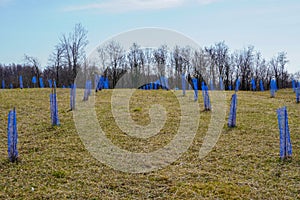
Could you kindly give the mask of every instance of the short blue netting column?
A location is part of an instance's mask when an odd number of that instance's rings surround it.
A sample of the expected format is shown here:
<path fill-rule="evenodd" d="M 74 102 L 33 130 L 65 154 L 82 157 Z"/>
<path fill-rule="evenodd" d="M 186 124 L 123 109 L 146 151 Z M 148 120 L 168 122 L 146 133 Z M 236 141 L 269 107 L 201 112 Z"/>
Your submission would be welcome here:
<path fill-rule="evenodd" d="M 203 81 L 202 84 L 202 94 L 204 101 L 204 110 L 206 111 L 210 111 L 211 109 L 210 99 L 209 96 L 208 92 L 208 88 L 204 83 Z"/>
<path fill-rule="evenodd" d="M 296 93 L 296 103 L 300 103 L 300 87 L 298 87 L 295 89 Z"/>
<path fill-rule="evenodd" d="M 237 103 L 237 94 L 235 94 L 237 93 L 233 94 L 231 100 L 230 111 L 228 121 L 228 127 L 231 127 L 232 128 L 236 126 L 236 119 Z"/>
<path fill-rule="evenodd" d="M 184 72 L 181 76 L 182 88 L 182 93 L 184 97 L 186 93 L 186 83 L 185 74 Z"/>
<path fill-rule="evenodd" d="M 5 89 L 5 82 L 6 81 L 2 80 L 2 89 Z"/>
<path fill-rule="evenodd" d="M 196 78 L 192 78 L 193 87 L 194 91 L 194 101 L 197 101 L 198 99 L 198 80 Z"/>
<path fill-rule="evenodd" d="M 32 78 L 32 82 L 35 88 L 37 82 L 36 77 L 37 76 L 33 76 Z"/>
<path fill-rule="evenodd" d="M 40 88 L 44 88 L 43 77 L 42 79 L 40 76 L 39 81 Z"/>
<path fill-rule="evenodd" d="M 108 77 L 105 77 L 104 80 L 104 89 L 109 89 L 109 81 Z"/>
<path fill-rule="evenodd" d="M 264 85 L 262 80 L 260 80 L 260 91 L 264 91 Z"/>
<path fill-rule="evenodd" d="M 252 91 L 256 91 L 256 83 L 254 77 L 253 79 L 252 77 L 251 84 Z"/>
<path fill-rule="evenodd" d="M 13 85 L 14 84 L 10 83 L 10 89 L 13 89 Z"/>
<path fill-rule="evenodd" d="M 274 79 L 271 80 L 270 88 L 271 98 L 274 98 L 275 96 L 275 92 L 277 91 L 277 87 L 276 80 Z"/>
<path fill-rule="evenodd" d="M 23 80 L 22 76 L 19 76 L 19 81 L 20 89 L 23 89 Z"/>
<path fill-rule="evenodd" d="M 15 108 L 9 112 L 8 117 L 7 135 L 8 147 L 8 157 L 11 162 L 13 162 L 17 161 L 18 157 L 18 153 L 17 146 L 18 141 L 17 124 L 16 112 Z"/>
<path fill-rule="evenodd" d="M 76 96 L 76 84 L 72 84 L 70 88 L 70 110 L 75 110 Z"/>
<path fill-rule="evenodd" d="M 292 148 L 290 136 L 288 120 L 287 108 L 285 107 L 284 107 L 277 110 L 278 122 L 280 134 L 280 158 L 283 159 L 287 158 L 292 156 Z"/>
<path fill-rule="evenodd" d="M 55 126 L 60 125 L 58 114 L 58 106 L 57 101 L 56 88 L 54 88 L 53 87 L 52 92 L 50 95 L 50 105 L 51 119 L 52 125 Z"/>
<path fill-rule="evenodd" d="M 237 92 L 239 90 L 240 84 L 240 80 L 238 79 L 236 80 L 236 84 L 235 91 Z"/>

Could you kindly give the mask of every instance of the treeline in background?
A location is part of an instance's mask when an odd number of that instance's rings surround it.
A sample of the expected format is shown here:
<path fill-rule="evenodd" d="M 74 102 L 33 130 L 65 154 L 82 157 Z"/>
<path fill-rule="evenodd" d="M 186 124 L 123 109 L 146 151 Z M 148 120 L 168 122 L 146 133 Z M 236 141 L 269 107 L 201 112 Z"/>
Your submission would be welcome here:
<path fill-rule="evenodd" d="M 173 87 L 180 87 L 180 82 L 182 75 L 198 78 L 199 82 L 205 81 L 208 85 L 208 80 L 216 85 L 221 77 L 226 90 L 235 85 L 236 80 L 240 80 L 240 90 L 251 90 L 251 84 L 253 79 L 258 86 L 262 79 L 265 88 L 269 90 L 272 77 L 276 79 L 278 88 L 286 88 L 292 86 L 292 80 L 300 80 L 300 71 L 293 74 L 289 73 L 287 69 L 288 62 L 287 53 L 283 51 L 278 53 L 269 60 L 265 59 L 260 52 L 251 45 L 240 50 L 231 51 L 224 41 L 215 44 L 211 46 L 195 49 L 188 46 L 176 46 L 171 48 L 163 44 L 157 48 L 144 48 L 137 43 L 133 43 L 129 50 L 125 50 L 118 41 L 111 41 L 98 48 L 92 60 L 86 57 L 85 49 L 88 43 L 87 34 L 87 30 L 80 24 L 76 24 L 73 31 L 68 34 L 61 35 L 58 44 L 54 46 L 53 52 L 50 54 L 47 66 L 42 68 L 40 64 L 39 59 L 32 56 L 24 55 L 24 63 L 20 64 L 0 64 L 0 78 L 3 80 L 7 89 L 11 84 L 14 88 L 19 87 L 19 76 L 23 76 L 23 83 L 24 87 L 39 87 L 32 83 L 32 77 L 42 78 L 47 86 L 47 80 L 55 80 L 57 87 L 68 86 L 73 83 L 78 73 L 83 73 L 86 79 L 93 79 L 95 74 L 106 76 L 109 80 L 109 87 L 114 88 L 122 76 L 126 73 L 130 75 L 127 81 L 131 81 L 135 83 L 132 87 L 139 87 L 140 82 L 150 82 L 160 76 L 168 77 L 169 84 Z"/>

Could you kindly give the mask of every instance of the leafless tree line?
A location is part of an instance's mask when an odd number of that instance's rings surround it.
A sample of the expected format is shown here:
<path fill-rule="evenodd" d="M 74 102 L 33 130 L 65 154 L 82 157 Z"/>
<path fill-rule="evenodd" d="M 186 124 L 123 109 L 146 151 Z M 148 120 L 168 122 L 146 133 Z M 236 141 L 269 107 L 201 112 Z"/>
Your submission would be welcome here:
<path fill-rule="evenodd" d="M 208 85 L 208 80 L 216 86 L 218 85 L 218 81 L 222 78 L 225 88 L 233 87 L 236 81 L 240 79 L 242 90 L 250 90 L 252 78 L 259 86 L 259 81 L 262 80 L 266 89 L 269 89 L 271 77 L 275 77 L 279 88 L 283 88 L 290 87 L 292 79 L 300 79 L 300 72 L 293 74 L 289 74 L 287 70 L 288 61 L 286 52 L 280 52 L 270 60 L 266 60 L 259 51 L 255 50 L 254 46 L 249 46 L 241 50 L 231 51 L 224 41 L 220 42 L 208 47 L 194 49 L 189 46 L 176 46 L 171 48 L 166 45 L 162 45 L 157 48 L 145 48 L 134 42 L 127 52 L 118 41 L 111 41 L 97 49 L 97 62 L 86 59 L 85 49 L 88 43 L 87 36 L 87 30 L 80 24 L 76 24 L 72 32 L 68 34 L 62 34 L 58 42 L 50 56 L 48 66 L 42 70 L 38 58 L 26 55 L 24 57 L 24 65 L 19 65 L 13 64 L 6 66 L 0 64 L 0 74 L 2 79 L 7 84 L 13 83 L 14 87 L 18 87 L 18 76 L 23 75 L 24 87 L 32 87 L 31 78 L 35 75 L 38 80 L 41 76 L 45 81 L 49 79 L 54 79 L 59 87 L 64 85 L 68 86 L 74 82 L 76 76 L 79 72 L 88 73 L 87 77 L 91 78 L 96 74 L 100 74 L 109 78 L 110 84 L 110 88 L 114 88 L 120 79 L 124 74 L 128 74 L 127 79 L 120 82 L 125 86 L 138 87 L 143 82 L 151 82 L 161 76 L 168 77 L 169 83 L 171 87 L 180 87 L 182 74 L 198 78 L 200 82 L 205 81 Z"/>

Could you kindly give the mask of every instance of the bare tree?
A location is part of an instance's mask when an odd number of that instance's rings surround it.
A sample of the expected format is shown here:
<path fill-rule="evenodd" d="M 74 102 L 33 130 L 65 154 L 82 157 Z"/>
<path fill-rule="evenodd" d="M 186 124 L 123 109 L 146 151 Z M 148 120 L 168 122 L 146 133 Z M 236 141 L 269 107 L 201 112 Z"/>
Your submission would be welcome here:
<path fill-rule="evenodd" d="M 61 85 L 59 77 L 61 73 L 62 72 L 60 72 L 63 66 L 64 60 L 63 61 L 64 55 L 64 48 L 60 45 L 56 45 L 53 52 L 52 53 L 49 58 L 49 62 L 52 63 L 52 67 L 49 68 L 49 70 L 51 70 L 55 76 L 56 81 L 57 85 Z M 66 78 L 65 76 L 64 78 Z"/>
<path fill-rule="evenodd" d="M 36 76 L 37 80 L 38 82 L 41 74 L 39 67 L 40 69 L 40 63 L 38 59 L 39 58 L 37 58 L 30 56 L 29 56 L 25 54 L 24 57 L 25 62 L 28 66 L 29 65 L 33 67 L 33 74 Z"/>
<path fill-rule="evenodd" d="M 86 47 L 88 43 L 87 36 L 87 31 L 80 23 L 75 25 L 73 32 L 69 33 L 67 37 L 64 33 L 60 39 L 61 46 L 63 47 L 64 53 L 64 57 L 67 63 L 68 63 L 69 69 L 72 69 L 73 73 L 73 78 L 72 76 L 73 81 L 75 80 L 78 70 L 83 63 L 85 59 L 85 47 Z"/>

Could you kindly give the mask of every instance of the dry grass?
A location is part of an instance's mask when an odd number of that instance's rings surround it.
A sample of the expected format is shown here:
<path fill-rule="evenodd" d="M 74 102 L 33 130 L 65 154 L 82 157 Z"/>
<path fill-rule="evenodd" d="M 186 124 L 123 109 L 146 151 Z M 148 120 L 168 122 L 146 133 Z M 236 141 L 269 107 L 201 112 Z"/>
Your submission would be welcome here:
<path fill-rule="evenodd" d="M 198 155 L 210 118 L 210 112 L 202 112 L 198 132 L 191 147 L 179 159 L 169 166 L 161 170 L 144 174 L 132 174 L 116 171 L 93 158 L 85 148 L 76 131 L 72 114 L 69 110 L 69 89 L 58 89 L 59 111 L 60 120 L 62 125 L 58 127 L 52 127 L 50 123 L 49 98 L 50 89 L 0 90 L 0 199 L 141 199 L 300 199 L 300 105 L 295 103 L 295 94 L 290 90 L 281 90 L 276 94 L 276 98 L 270 98 L 269 92 L 238 92 L 237 128 L 230 129 L 225 126 L 218 142 L 211 152 L 204 159 L 199 160 Z M 171 91 L 138 91 L 132 96 L 130 108 L 132 117 L 139 125 L 145 125 L 151 121 L 148 115 L 149 106 L 154 102 L 159 102 L 166 107 L 168 113 L 166 124 L 159 134 L 147 140 L 129 137 L 119 129 L 113 119 L 110 103 L 111 90 L 104 90 L 96 94 L 96 110 L 101 126 L 113 143 L 122 148 L 135 152 L 149 152 L 157 149 L 168 143 L 177 131 L 180 113 L 177 100 Z M 277 122 L 276 109 L 285 105 L 288 107 L 290 129 L 293 148 L 293 160 L 286 162 L 279 161 L 279 134 Z M 15 106 L 17 111 L 20 161 L 16 163 L 9 163 L 7 157 L 7 149 L 6 128 L 8 110 Z M 227 92 L 227 105 L 229 103 L 232 92 Z M 203 102 L 200 94 L 199 107 L 203 109 Z"/>

